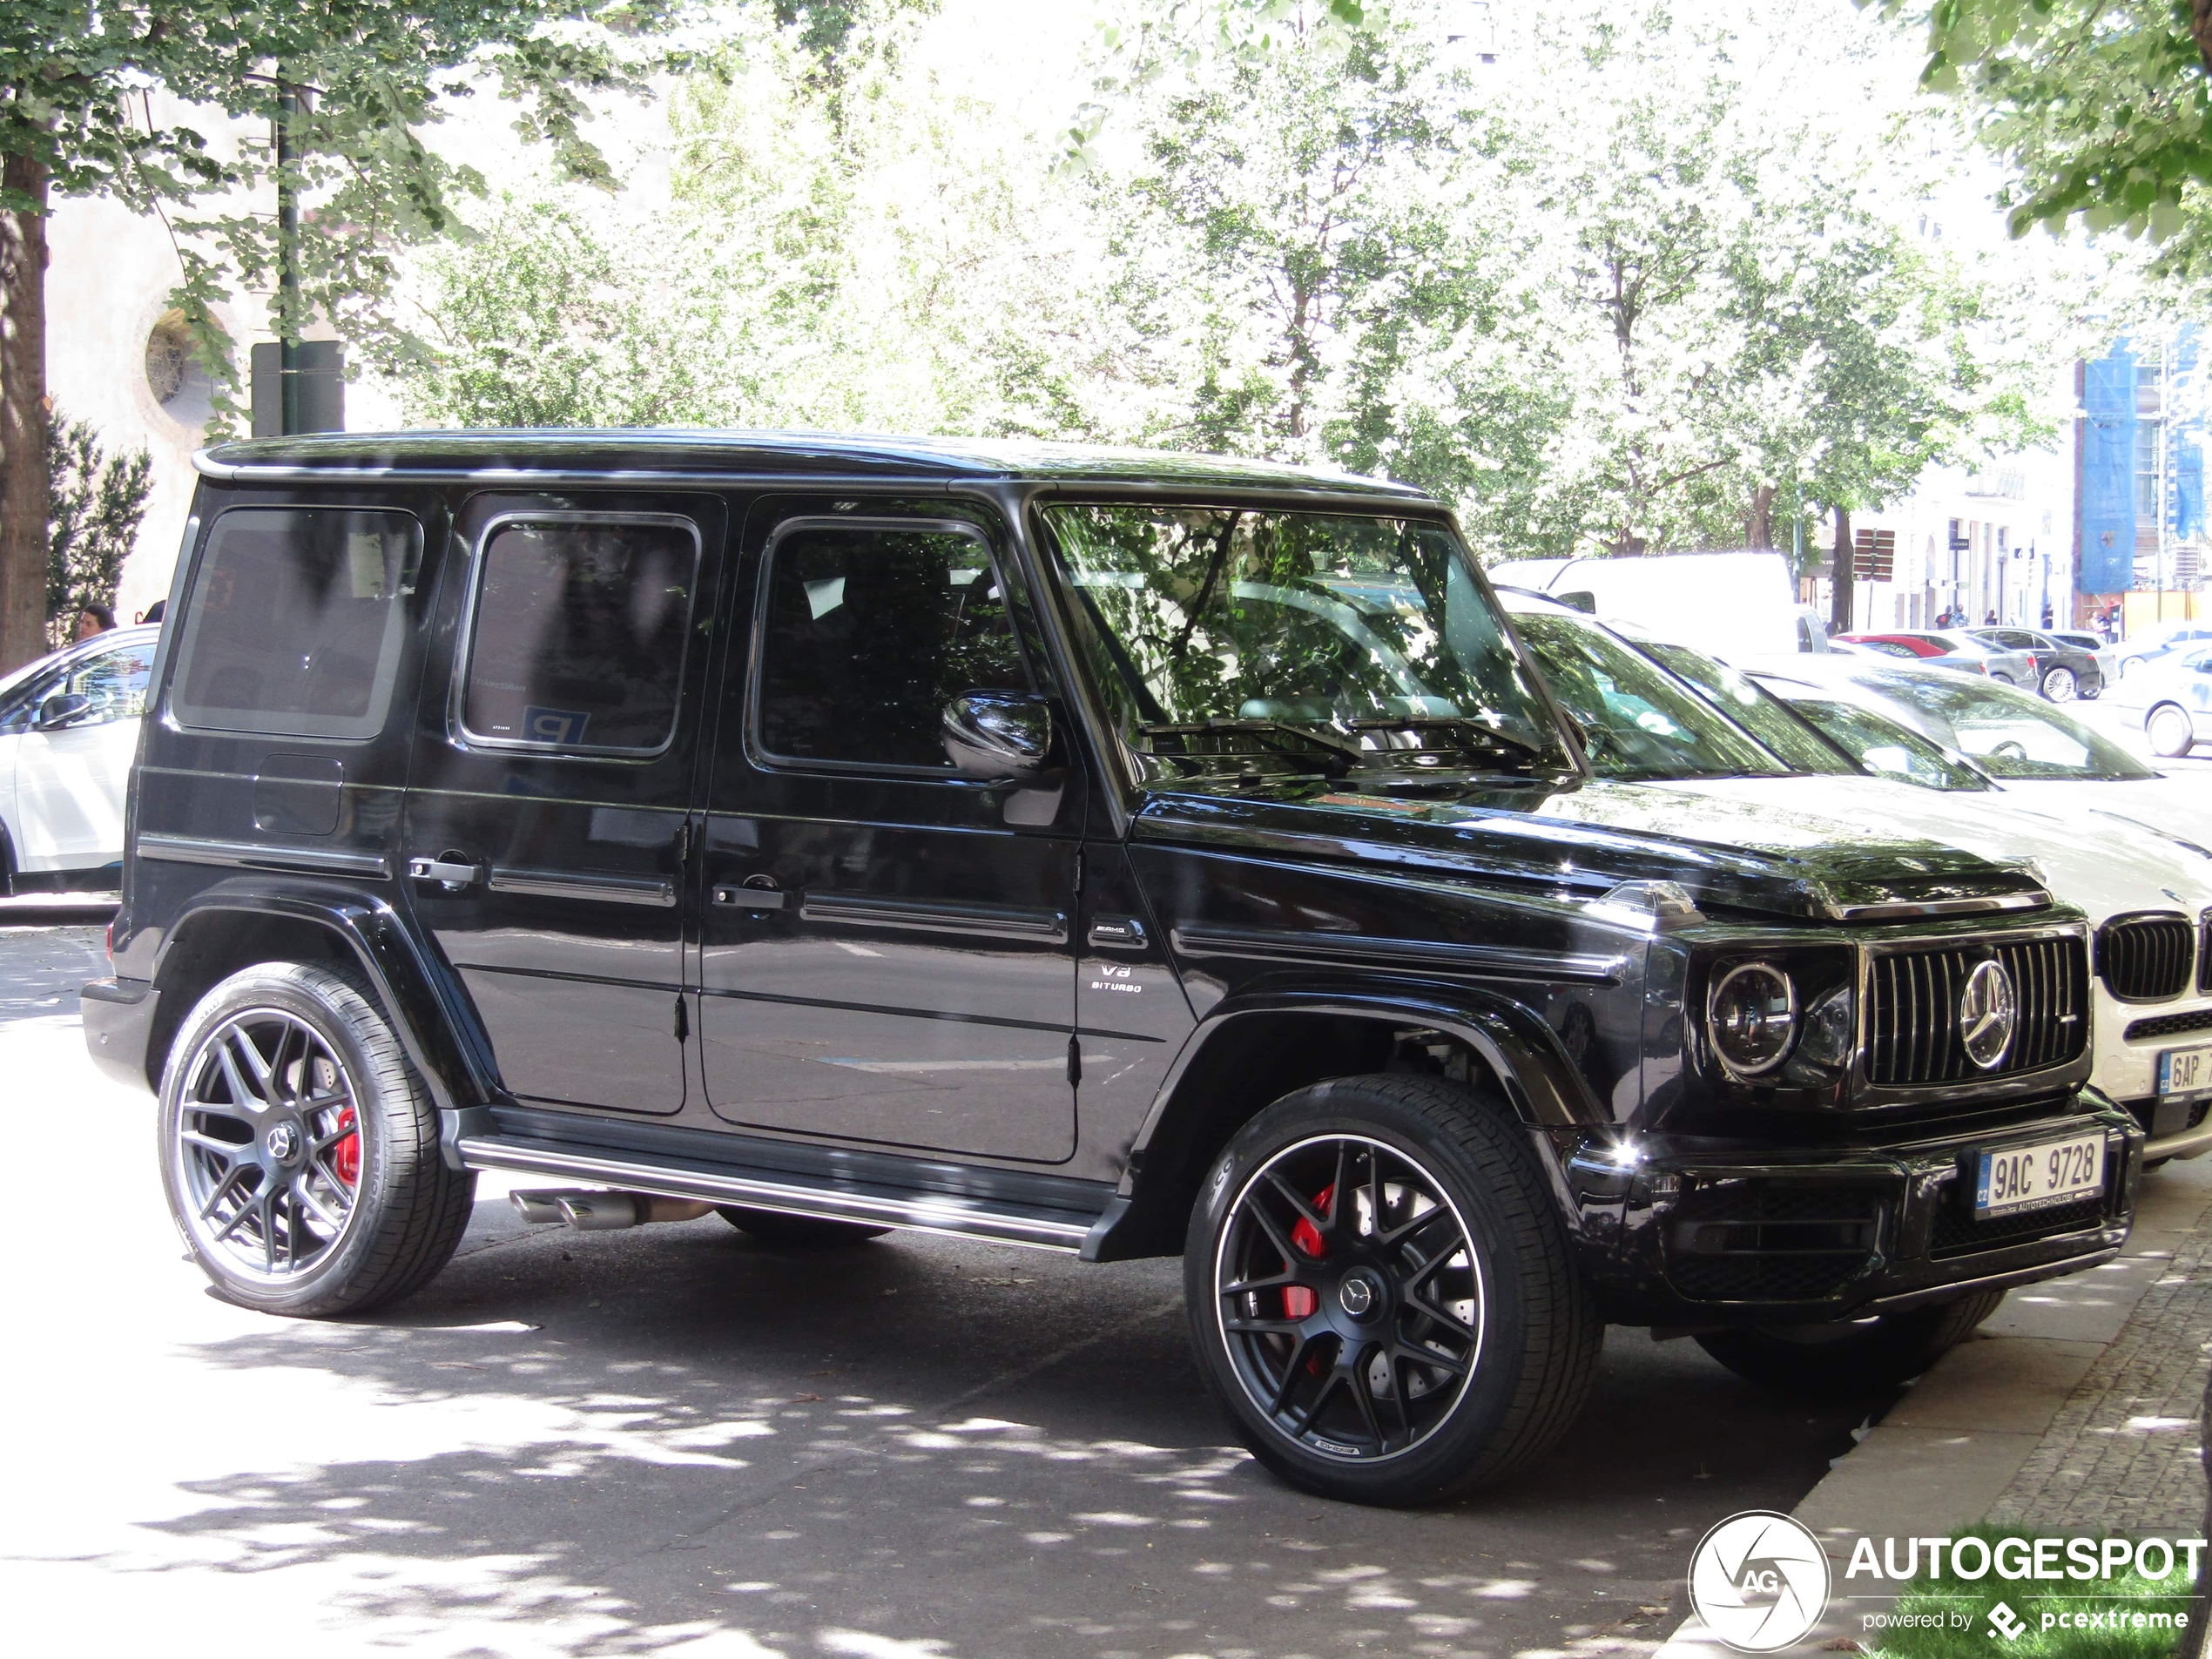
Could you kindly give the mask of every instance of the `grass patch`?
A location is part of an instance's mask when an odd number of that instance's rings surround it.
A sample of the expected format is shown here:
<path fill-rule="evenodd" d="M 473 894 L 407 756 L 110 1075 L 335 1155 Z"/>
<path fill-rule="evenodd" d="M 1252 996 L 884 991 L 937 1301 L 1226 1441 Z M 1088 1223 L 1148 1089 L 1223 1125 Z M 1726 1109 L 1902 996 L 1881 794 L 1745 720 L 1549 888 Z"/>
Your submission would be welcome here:
<path fill-rule="evenodd" d="M 1943 1628 L 1899 1628 L 1865 1632 L 1862 1645 L 1882 1659 L 2169 1659 L 2182 1633 L 2179 1622 L 2167 1629 L 2150 1627 L 2148 1615 L 2186 1615 L 2192 1586 L 2178 1554 L 2171 1575 L 2156 1580 L 2128 1568 L 2107 1579 L 2004 1580 L 1993 1569 L 1977 1580 L 1953 1575 L 1946 1550 L 1944 1573 L 1912 1578 L 1894 1608 L 1897 1616 L 1946 1615 Z M 2002 1538 L 2041 1536 L 2000 1525 L 1985 1523 L 1953 1533 L 1954 1538 L 1978 1537 L 1993 1547 Z M 2002 1602 L 2026 1627 L 2014 1640 L 1993 1634 L 1988 1615 Z M 2081 1615 L 2117 1612 L 2131 1615 L 2125 1629 L 2079 1628 Z M 2133 1629 L 2132 1615 L 2146 1615 L 2146 1629 Z"/>

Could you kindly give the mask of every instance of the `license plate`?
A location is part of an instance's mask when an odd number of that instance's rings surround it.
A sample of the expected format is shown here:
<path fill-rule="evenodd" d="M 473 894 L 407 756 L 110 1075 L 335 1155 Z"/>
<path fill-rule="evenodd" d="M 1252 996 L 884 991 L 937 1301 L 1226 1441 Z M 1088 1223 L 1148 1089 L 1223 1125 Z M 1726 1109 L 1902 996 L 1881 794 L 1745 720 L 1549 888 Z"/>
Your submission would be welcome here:
<path fill-rule="evenodd" d="M 2062 1204 L 2086 1195 L 2101 1193 L 2104 1184 L 2106 1141 L 2101 1133 L 1999 1150 L 1985 1150 L 1979 1154 L 1974 1212 L 1977 1219 Z"/>
<path fill-rule="evenodd" d="M 2162 1051 L 2158 1057 L 2158 1091 L 2161 1096 L 2188 1094 L 2212 1089 L 2212 1045 Z"/>

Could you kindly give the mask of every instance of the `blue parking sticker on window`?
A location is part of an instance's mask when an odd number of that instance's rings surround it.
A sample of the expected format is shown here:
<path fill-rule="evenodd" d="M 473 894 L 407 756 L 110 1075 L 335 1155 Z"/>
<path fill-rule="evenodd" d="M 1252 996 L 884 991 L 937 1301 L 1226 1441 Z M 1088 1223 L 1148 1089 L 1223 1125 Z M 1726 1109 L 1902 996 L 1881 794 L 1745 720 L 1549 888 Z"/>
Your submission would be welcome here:
<path fill-rule="evenodd" d="M 528 706 L 523 711 L 523 737 L 526 741 L 570 746 L 582 745 L 590 718 L 588 712 Z"/>

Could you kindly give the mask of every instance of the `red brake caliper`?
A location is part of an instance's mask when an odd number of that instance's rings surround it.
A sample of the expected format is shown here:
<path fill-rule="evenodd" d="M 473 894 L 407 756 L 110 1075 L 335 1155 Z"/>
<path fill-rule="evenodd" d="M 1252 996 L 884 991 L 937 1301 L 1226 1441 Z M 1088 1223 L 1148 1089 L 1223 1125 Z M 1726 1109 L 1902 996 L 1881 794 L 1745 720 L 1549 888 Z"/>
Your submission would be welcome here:
<path fill-rule="evenodd" d="M 355 1120 L 354 1109 L 349 1106 L 341 1109 L 337 1127 L 347 1133 L 332 1146 L 332 1169 L 340 1181 L 350 1188 L 357 1185 L 360 1173 L 361 1145 L 358 1133 L 354 1132 Z"/>
<path fill-rule="evenodd" d="M 1306 1286 L 1291 1285 L 1283 1288 L 1284 1316 L 1295 1321 L 1311 1316 L 1318 1304 L 1315 1291 Z M 1318 1259 L 1325 1255 L 1325 1245 L 1312 1222 L 1301 1215 L 1291 1231 L 1292 1245 L 1306 1255 Z M 1333 1184 L 1322 1190 L 1314 1202 L 1317 1211 L 1325 1217 L 1330 1216 L 1333 1193 Z"/>

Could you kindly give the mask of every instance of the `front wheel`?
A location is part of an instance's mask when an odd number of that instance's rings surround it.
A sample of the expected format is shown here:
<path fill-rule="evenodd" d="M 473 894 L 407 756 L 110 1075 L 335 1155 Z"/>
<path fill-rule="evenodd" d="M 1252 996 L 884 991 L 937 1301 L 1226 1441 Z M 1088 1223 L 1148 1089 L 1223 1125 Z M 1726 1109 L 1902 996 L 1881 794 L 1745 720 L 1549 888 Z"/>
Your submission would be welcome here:
<path fill-rule="evenodd" d="M 1234 1137 L 1210 1172 L 1191 1218 L 1184 1259 L 1188 1316 L 1203 1374 L 1243 1442 L 1275 1474 L 1300 1488 L 1355 1502 L 1407 1506 L 1455 1496 L 1525 1467 L 1564 1434 L 1586 1400 L 1601 1351 L 1604 1325 L 1581 1277 L 1527 1134 L 1505 1103 L 1429 1077 L 1377 1076 L 1336 1080 L 1298 1091 L 1271 1105 Z"/>
<path fill-rule="evenodd" d="M 472 1210 L 475 1175 L 448 1169 L 441 1156 L 436 1109 L 366 985 L 350 972 L 321 963 L 265 963 L 233 975 L 211 989 L 186 1017 L 174 1041 L 161 1087 L 159 1120 L 162 1175 L 172 1213 L 197 1263 L 227 1299 L 271 1313 L 316 1318 L 356 1312 L 409 1294 L 441 1269 L 457 1246 Z"/>
<path fill-rule="evenodd" d="M 1999 1306 L 2003 1291 L 1977 1292 L 1956 1301 L 1849 1322 L 1764 1327 L 1707 1333 L 1696 1339 L 1709 1354 L 1737 1374 L 1774 1393 L 1792 1398 L 1821 1399 L 1865 1394 L 1895 1386 L 1923 1372 L 1973 1332 Z"/>
<path fill-rule="evenodd" d="M 2174 704 L 2163 704 L 2151 711 L 2146 718 L 2145 729 L 2151 748 L 2161 758 L 2175 759 L 2187 757 L 2194 745 L 2193 720 L 2187 711 Z"/>
<path fill-rule="evenodd" d="M 2054 702 L 2074 701 L 2080 694 L 2079 681 L 2074 670 L 2059 665 L 2049 670 L 2042 677 L 2040 687 L 2043 697 Z"/>

